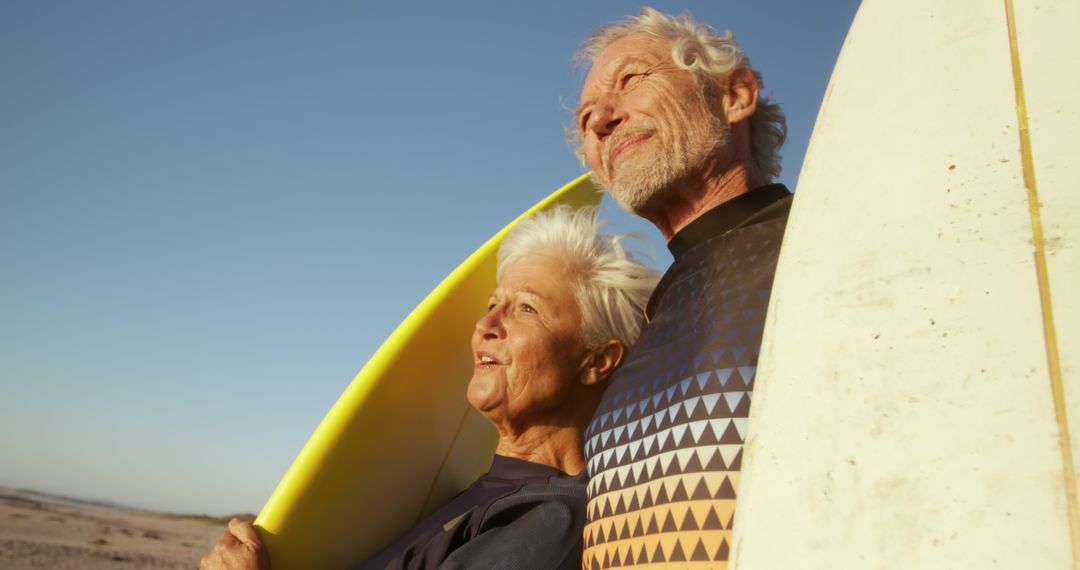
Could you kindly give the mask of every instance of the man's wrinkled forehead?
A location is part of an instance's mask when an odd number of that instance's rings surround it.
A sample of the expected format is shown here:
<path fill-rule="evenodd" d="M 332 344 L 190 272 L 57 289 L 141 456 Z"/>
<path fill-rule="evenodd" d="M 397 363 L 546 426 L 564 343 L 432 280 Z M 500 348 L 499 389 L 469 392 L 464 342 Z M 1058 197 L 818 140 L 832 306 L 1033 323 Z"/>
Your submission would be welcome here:
<path fill-rule="evenodd" d="M 670 40 L 646 34 L 634 34 L 616 40 L 603 49 L 597 56 L 589 70 L 582 88 L 581 101 L 583 107 L 594 96 L 593 91 L 603 87 L 609 87 L 615 83 L 620 73 L 627 67 L 633 65 L 653 66 L 670 60 Z"/>

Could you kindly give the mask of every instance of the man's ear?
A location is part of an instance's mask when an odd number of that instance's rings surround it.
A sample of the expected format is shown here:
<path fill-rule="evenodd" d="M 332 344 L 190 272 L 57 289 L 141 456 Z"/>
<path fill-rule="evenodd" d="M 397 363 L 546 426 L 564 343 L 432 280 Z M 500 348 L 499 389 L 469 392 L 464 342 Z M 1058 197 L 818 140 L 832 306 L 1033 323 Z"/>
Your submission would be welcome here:
<path fill-rule="evenodd" d="M 622 361 L 625 351 L 625 347 L 621 341 L 616 339 L 610 339 L 591 353 L 582 377 L 582 383 L 586 385 L 593 385 L 605 381 Z"/>
<path fill-rule="evenodd" d="M 723 98 L 724 114 L 729 124 L 734 125 L 746 120 L 754 114 L 759 97 L 759 86 L 756 78 L 752 71 L 744 67 L 731 71 L 725 83 L 725 93 Z"/>

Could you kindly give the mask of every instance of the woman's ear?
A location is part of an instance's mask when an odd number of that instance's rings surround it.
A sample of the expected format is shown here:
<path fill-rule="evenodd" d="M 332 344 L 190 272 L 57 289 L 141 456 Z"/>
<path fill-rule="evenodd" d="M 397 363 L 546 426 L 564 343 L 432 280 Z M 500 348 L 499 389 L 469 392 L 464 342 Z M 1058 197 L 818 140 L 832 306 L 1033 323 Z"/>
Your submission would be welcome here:
<path fill-rule="evenodd" d="M 599 347 L 593 350 L 587 362 L 582 379 L 582 385 L 592 385 L 604 382 L 619 365 L 623 359 L 625 348 L 621 340 L 610 339 Z"/>

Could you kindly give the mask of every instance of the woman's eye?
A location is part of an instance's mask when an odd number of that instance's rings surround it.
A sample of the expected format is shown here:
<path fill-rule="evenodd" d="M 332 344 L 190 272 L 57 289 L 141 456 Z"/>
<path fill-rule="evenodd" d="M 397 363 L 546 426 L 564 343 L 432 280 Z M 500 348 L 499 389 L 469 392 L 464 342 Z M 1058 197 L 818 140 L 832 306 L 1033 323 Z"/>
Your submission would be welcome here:
<path fill-rule="evenodd" d="M 521 304 L 521 308 L 524 312 L 535 313 L 536 313 L 536 311 L 531 305 L 525 304 Z"/>
<path fill-rule="evenodd" d="M 623 76 L 622 80 L 623 88 L 628 87 L 637 82 L 643 75 L 638 73 L 632 73 Z"/>

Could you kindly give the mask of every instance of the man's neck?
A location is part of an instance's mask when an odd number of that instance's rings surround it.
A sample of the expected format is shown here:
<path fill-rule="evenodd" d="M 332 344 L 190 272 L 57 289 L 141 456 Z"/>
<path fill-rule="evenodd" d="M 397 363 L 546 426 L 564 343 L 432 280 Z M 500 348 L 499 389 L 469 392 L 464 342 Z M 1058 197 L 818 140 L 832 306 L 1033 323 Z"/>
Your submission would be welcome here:
<path fill-rule="evenodd" d="M 660 230 L 666 241 L 670 241 L 675 234 L 706 212 L 747 192 L 758 185 L 751 177 L 748 168 L 743 164 L 737 163 L 720 175 L 702 180 L 687 181 L 667 189 L 637 214 L 650 221 Z"/>

